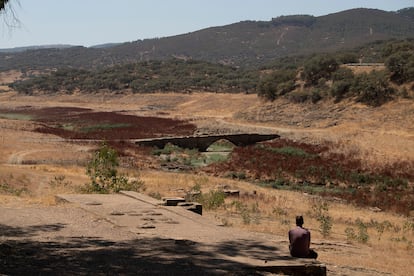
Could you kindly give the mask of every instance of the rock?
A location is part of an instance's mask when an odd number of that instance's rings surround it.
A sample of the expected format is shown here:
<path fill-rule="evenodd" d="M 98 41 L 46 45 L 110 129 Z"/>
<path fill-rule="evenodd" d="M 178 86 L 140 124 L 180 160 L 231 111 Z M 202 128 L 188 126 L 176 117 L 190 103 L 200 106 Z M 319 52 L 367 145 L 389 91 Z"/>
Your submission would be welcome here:
<path fill-rule="evenodd" d="M 369 210 L 373 212 L 382 212 L 382 209 L 381 209 L 377 207 L 370 207 Z"/>
<path fill-rule="evenodd" d="M 112 211 L 110 214 L 110 215 L 115 216 L 120 216 L 125 215 L 125 213 L 118 211 Z"/>
<path fill-rule="evenodd" d="M 240 192 L 241 191 L 237 190 L 225 189 L 227 190 L 223 190 L 224 194 L 227 196 L 234 196 L 238 197 L 240 196 Z"/>

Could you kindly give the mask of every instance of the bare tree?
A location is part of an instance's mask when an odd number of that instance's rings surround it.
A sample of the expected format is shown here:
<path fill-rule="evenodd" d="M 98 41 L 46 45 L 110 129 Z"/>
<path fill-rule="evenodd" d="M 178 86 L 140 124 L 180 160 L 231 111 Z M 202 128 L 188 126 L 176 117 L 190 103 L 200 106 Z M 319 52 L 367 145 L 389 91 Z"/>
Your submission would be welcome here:
<path fill-rule="evenodd" d="M 0 11 L 4 10 L 6 5 L 9 0 L 0 0 Z"/>
<path fill-rule="evenodd" d="M 14 27 L 18 27 L 20 26 L 20 22 L 17 18 L 16 13 L 11 3 L 13 2 L 17 2 L 18 4 L 18 0 L 11 1 L 9 0 L 0 0 L 0 17 L 3 21 L 6 26 L 10 28 Z"/>

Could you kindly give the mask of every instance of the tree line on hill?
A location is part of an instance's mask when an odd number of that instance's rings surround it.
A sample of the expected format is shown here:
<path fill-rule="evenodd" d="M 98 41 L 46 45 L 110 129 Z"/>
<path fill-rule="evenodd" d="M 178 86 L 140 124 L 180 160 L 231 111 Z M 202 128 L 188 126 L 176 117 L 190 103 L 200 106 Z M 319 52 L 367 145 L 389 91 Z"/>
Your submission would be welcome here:
<path fill-rule="evenodd" d="M 286 97 L 294 102 L 311 102 L 315 103 L 323 99 L 332 98 L 337 102 L 347 98 L 352 98 L 359 102 L 375 106 L 380 105 L 397 96 L 409 97 L 414 85 L 402 85 L 414 82 L 414 40 L 405 40 L 371 45 L 367 48 L 374 49 L 378 61 L 383 62 L 386 70 L 374 70 L 368 73 L 356 74 L 344 64 L 351 63 L 358 63 L 366 51 L 366 48 L 332 54 L 317 54 L 309 56 L 298 56 L 279 59 L 268 65 L 257 69 L 238 68 L 201 61 L 176 59 L 162 61 L 158 60 L 134 63 L 93 70 L 66 68 L 59 69 L 48 74 L 36 76 L 11 84 L 12 88 L 24 94 L 47 93 L 73 93 L 77 91 L 84 93 L 93 93 L 101 91 L 123 92 L 127 90 L 136 93 L 169 92 L 186 92 L 201 91 L 233 93 L 255 93 L 267 100 L 274 100 L 280 97 Z"/>
<path fill-rule="evenodd" d="M 54 93 L 61 92 L 70 94 L 76 91 L 80 91 L 87 93 L 102 91 L 122 91 L 129 90 L 135 93 L 170 92 L 185 92 L 198 91 L 221 92 L 255 92 L 256 86 L 259 79 L 259 72 L 255 71 L 240 69 L 201 61 L 172 59 L 163 61 L 156 60 L 115 66 L 107 68 L 95 70 L 75 69 L 71 68 L 59 69 L 48 74 L 41 75 L 13 83 L 11 87 L 22 93 L 31 94 L 41 90 L 44 93 Z"/>
<path fill-rule="evenodd" d="M 407 98 L 412 97 L 409 90 L 414 90 L 414 45 L 414 40 L 407 40 L 405 41 L 394 41 L 386 44 L 382 47 L 381 54 L 381 60 L 384 62 L 385 70 L 372 70 L 368 72 L 356 74 L 348 67 L 343 65 L 349 63 L 358 63 L 359 56 L 349 52 L 336 55 L 315 55 L 303 60 L 303 64 L 300 69 L 296 68 L 287 68 L 275 70 L 260 81 L 257 94 L 269 100 L 274 100 L 280 97 L 285 96 L 295 102 L 303 102 L 310 101 L 315 103 L 325 98 L 334 98 L 337 103 L 345 98 L 352 98 L 367 105 L 378 106 L 398 96 L 406 97 Z M 408 83 L 408 88 L 403 85 Z"/>
<path fill-rule="evenodd" d="M 354 9 L 317 17 L 309 15 L 295 15 L 281 16 L 268 21 L 244 21 L 223 26 L 213 27 L 168 37 L 146 39 L 111 45 L 102 45 L 98 47 L 75 47 L 63 48 L 59 45 L 52 49 L 35 49 L 20 52 L 15 49 L 0 49 L 0 71 L 20 69 L 39 70 L 69 67 L 86 69 L 107 67 L 116 64 L 125 64 L 151 60 L 170 60 L 173 56 L 216 63 L 229 64 L 246 68 L 262 66 L 266 64 L 271 60 L 293 55 L 308 55 L 314 53 L 323 53 L 355 48 L 379 40 L 414 38 L 414 7 L 393 12 L 383 11 L 375 9 Z"/>

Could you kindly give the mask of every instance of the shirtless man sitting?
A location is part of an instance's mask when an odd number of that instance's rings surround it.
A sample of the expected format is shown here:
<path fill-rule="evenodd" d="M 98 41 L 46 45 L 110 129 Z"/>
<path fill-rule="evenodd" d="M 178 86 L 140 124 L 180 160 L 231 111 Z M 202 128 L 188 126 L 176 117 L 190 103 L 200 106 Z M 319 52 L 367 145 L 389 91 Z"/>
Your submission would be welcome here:
<path fill-rule="evenodd" d="M 289 231 L 289 241 L 290 243 L 289 248 L 291 256 L 295 257 L 304 258 L 311 258 L 316 259 L 318 255 L 314 250 L 310 249 L 310 245 L 311 235 L 308 229 L 302 227 L 304 223 L 303 216 L 296 216 L 296 223 L 297 227 Z"/>

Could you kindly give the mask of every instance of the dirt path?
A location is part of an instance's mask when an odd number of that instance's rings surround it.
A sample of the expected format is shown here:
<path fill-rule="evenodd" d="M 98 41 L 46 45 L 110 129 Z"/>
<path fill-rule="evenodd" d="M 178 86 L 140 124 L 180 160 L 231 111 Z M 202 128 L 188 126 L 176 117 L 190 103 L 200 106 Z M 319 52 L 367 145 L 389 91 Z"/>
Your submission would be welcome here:
<path fill-rule="evenodd" d="M 26 156 L 37 153 L 44 152 L 43 150 L 24 150 L 26 151 L 22 151 L 16 152 L 9 156 L 7 163 L 9 164 L 13 164 L 17 165 L 22 164 L 25 159 Z"/>

